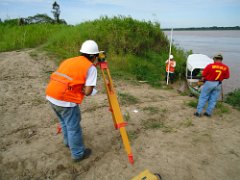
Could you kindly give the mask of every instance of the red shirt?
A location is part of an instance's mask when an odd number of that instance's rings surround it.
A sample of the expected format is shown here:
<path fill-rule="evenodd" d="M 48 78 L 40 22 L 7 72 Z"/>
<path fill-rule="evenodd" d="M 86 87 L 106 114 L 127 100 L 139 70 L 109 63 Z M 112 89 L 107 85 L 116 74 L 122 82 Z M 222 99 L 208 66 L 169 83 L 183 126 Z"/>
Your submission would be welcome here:
<path fill-rule="evenodd" d="M 224 79 L 228 79 L 230 75 L 229 74 L 229 70 L 228 66 L 220 62 L 214 62 L 214 63 L 207 65 L 203 71 L 202 75 L 206 81 L 223 81 Z"/>

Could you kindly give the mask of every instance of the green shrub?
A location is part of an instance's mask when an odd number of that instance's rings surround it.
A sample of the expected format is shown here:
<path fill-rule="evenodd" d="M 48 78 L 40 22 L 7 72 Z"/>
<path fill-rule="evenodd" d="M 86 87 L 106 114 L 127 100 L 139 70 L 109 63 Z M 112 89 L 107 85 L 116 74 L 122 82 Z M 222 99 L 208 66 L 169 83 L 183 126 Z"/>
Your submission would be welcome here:
<path fill-rule="evenodd" d="M 224 105 L 225 104 L 221 102 L 217 102 L 216 107 L 217 112 L 218 110 L 218 114 L 229 113 L 229 108 L 228 107 Z"/>
<path fill-rule="evenodd" d="M 231 105 L 237 109 L 240 110 L 240 89 L 236 89 L 232 92 L 228 93 L 226 98 L 225 102 Z"/>
<path fill-rule="evenodd" d="M 198 103 L 198 101 L 196 100 L 192 100 L 188 102 L 187 103 L 187 104 L 189 107 L 196 108 Z"/>
<path fill-rule="evenodd" d="M 67 58 L 79 55 L 79 50 L 82 43 L 88 39 L 93 39 L 98 43 L 100 50 L 105 50 L 107 53 L 107 60 L 113 76 L 133 77 L 138 80 L 143 80 L 154 86 L 161 86 L 160 81 L 164 79 L 165 75 L 165 62 L 168 57 L 170 43 L 166 36 L 160 28 L 160 24 L 151 22 L 141 21 L 135 20 L 130 17 L 117 16 L 112 18 L 102 17 L 93 21 L 88 21 L 74 26 L 51 24 L 38 24 L 19 26 L 14 26 L 0 25 L 0 51 L 7 51 L 27 48 L 42 47 L 47 51 L 56 56 L 56 62 L 58 63 Z M 173 45 L 172 48 L 172 53 L 177 61 L 176 75 L 180 77 L 184 75 L 185 69 L 185 62 L 187 53 Z"/>

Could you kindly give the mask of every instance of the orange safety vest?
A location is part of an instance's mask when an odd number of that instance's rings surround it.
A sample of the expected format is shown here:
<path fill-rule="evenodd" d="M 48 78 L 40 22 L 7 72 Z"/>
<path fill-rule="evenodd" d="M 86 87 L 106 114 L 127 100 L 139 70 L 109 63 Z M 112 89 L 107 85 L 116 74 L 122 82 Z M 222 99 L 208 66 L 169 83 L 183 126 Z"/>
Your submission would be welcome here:
<path fill-rule="evenodd" d="M 83 87 L 86 81 L 88 70 L 91 67 L 92 63 L 86 57 L 82 56 L 78 56 L 78 57 L 71 58 L 66 60 L 62 62 L 57 70 L 53 73 L 52 74 L 50 78 L 50 81 L 46 89 L 46 95 L 56 99 L 58 100 L 77 103 L 77 104 L 81 104 L 82 101 L 84 97 L 84 95 L 82 92 Z"/>
<path fill-rule="evenodd" d="M 173 73 L 175 71 L 175 67 L 173 67 L 175 63 L 174 61 L 170 61 L 170 65 L 169 65 L 169 62 L 167 62 L 167 64 L 166 64 L 166 72 L 168 72 L 168 68 L 169 68 L 169 72 L 172 72 Z M 169 66 L 169 67 L 168 66 Z"/>

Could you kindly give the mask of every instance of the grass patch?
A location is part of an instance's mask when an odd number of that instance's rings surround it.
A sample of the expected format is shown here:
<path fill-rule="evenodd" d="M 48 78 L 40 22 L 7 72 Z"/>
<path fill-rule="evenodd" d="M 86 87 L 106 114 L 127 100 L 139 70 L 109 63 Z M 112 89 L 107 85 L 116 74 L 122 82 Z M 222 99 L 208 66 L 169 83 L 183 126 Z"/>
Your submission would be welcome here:
<path fill-rule="evenodd" d="M 187 105 L 188 106 L 194 108 L 196 108 L 198 103 L 198 101 L 194 100 L 192 100 L 186 103 Z"/>
<path fill-rule="evenodd" d="M 231 105 L 235 108 L 240 111 L 240 89 L 236 89 L 232 92 L 228 93 L 226 98 L 225 102 Z"/>
<path fill-rule="evenodd" d="M 138 132 L 134 130 L 130 130 L 129 132 L 128 130 L 128 136 L 131 141 L 132 141 L 136 139 L 137 139 L 138 135 Z"/>
<path fill-rule="evenodd" d="M 161 132 L 167 133 L 174 132 L 174 129 L 172 127 L 165 125 L 162 121 L 154 119 L 149 119 L 145 121 L 144 120 L 143 125 L 144 129 L 160 129 L 163 131 Z"/>
<path fill-rule="evenodd" d="M 53 24 L 36 24 L 21 26 L 11 26 L 0 24 L 0 52 L 5 51 L 18 50 L 26 48 L 34 48 L 39 47 L 55 57 L 56 57 L 54 61 L 58 64 L 63 60 L 67 58 L 79 55 L 79 50 L 82 43 L 88 39 L 94 39 L 98 44 L 100 50 L 105 50 L 107 53 L 107 60 L 109 64 L 109 67 L 114 77 L 126 79 L 133 79 L 141 81 L 146 81 L 154 87 L 161 87 L 161 80 L 163 80 L 165 76 L 165 62 L 168 57 L 170 43 L 167 37 L 161 29 L 160 24 L 155 22 L 134 20 L 130 17 L 119 16 L 110 18 L 105 16 L 92 21 L 87 21 L 74 26 Z M 177 60 L 178 60 L 176 70 L 176 78 L 184 75 L 185 69 L 185 61 L 190 52 L 186 52 L 172 44 L 172 53 Z M 32 56 L 36 56 L 34 53 Z"/>
<path fill-rule="evenodd" d="M 192 119 L 187 118 L 189 119 L 184 120 L 181 124 L 186 127 L 190 127 L 194 125 L 192 121 Z"/>
<path fill-rule="evenodd" d="M 225 104 L 221 102 L 217 102 L 216 106 L 216 110 L 218 114 L 229 113 L 230 111 L 228 107 L 224 105 Z"/>
<path fill-rule="evenodd" d="M 129 122 L 131 118 L 129 112 L 127 110 L 125 114 L 124 112 L 124 120 L 128 122 Z"/>
<path fill-rule="evenodd" d="M 159 108 L 150 106 L 151 107 L 145 107 L 144 106 L 143 111 L 146 111 L 151 114 L 155 114 L 159 112 L 160 111 Z"/>
<path fill-rule="evenodd" d="M 131 105 L 139 103 L 139 101 L 135 96 L 131 95 L 132 94 L 118 92 L 118 95 L 120 102 L 121 105 Z"/>

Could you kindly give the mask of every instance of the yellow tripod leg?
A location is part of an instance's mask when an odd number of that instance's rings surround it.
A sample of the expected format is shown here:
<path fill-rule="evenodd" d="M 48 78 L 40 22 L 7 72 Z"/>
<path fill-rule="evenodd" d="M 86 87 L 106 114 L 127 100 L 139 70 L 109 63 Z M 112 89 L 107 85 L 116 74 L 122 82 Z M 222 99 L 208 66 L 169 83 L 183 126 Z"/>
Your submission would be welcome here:
<path fill-rule="evenodd" d="M 110 106 L 112 114 L 114 124 L 115 128 L 120 130 L 120 132 L 125 149 L 128 155 L 129 162 L 132 164 L 134 163 L 133 156 L 132 154 L 130 145 L 126 130 L 125 126 L 128 124 L 125 122 L 124 122 L 123 118 L 118 101 L 117 96 L 114 90 L 111 76 L 106 62 L 101 62 L 100 65 L 101 70 L 105 86 L 107 93 L 108 99 Z M 106 71 L 106 75 L 105 73 Z"/>

